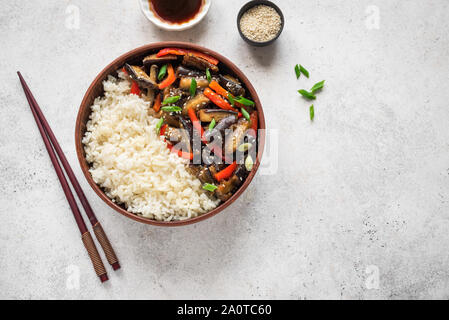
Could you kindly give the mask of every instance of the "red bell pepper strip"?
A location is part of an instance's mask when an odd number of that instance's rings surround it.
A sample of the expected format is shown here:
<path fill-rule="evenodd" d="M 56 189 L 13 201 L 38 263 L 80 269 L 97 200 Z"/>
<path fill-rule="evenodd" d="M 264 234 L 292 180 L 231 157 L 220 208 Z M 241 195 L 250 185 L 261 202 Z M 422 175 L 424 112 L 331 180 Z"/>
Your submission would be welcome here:
<path fill-rule="evenodd" d="M 219 83 L 214 80 L 210 82 L 209 87 L 215 91 L 217 93 L 223 97 L 227 99 L 229 99 L 229 94 L 233 99 L 234 97 L 234 95 L 233 95 L 228 91 L 222 87 Z M 244 105 L 236 101 L 235 100 L 235 105 L 240 108 L 244 107 Z M 243 115 L 239 114 L 239 118 Z"/>
<path fill-rule="evenodd" d="M 155 112 L 159 112 L 161 107 L 161 94 L 159 93 L 156 97 L 153 107 L 153 109 Z"/>
<path fill-rule="evenodd" d="M 191 121 L 193 126 L 198 133 L 200 134 L 201 140 L 203 143 L 207 144 L 207 140 L 204 136 L 204 130 L 200 122 L 195 113 L 195 110 L 192 108 L 191 107 L 188 111 L 188 115 Z"/>
<path fill-rule="evenodd" d="M 141 91 L 136 81 L 133 80 L 132 83 L 130 93 L 133 94 L 140 95 Z"/>
<path fill-rule="evenodd" d="M 176 149 L 173 145 L 167 142 L 165 138 L 164 141 L 165 142 L 167 143 L 167 147 L 171 152 L 175 153 L 180 157 L 185 158 L 183 159 L 193 160 L 193 153 L 184 152 L 181 150 Z M 167 128 L 168 126 L 169 125 L 165 124 L 161 127 L 160 134 L 160 136 L 164 136 Z"/>
<path fill-rule="evenodd" d="M 165 132 L 168 126 L 169 125 L 165 124 L 161 127 L 160 132 L 160 136 L 164 136 L 165 134 Z"/>
<path fill-rule="evenodd" d="M 124 68 L 123 66 L 122 71 L 125 75 L 128 75 L 128 73 L 125 67 Z"/>
<path fill-rule="evenodd" d="M 217 81 L 214 80 L 210 82 L 209 87 L 215 91 L 217 93 L 223 97 L 227 98 L 230 93 L 220 85 Z"/>
<path fill-rule="evenodd" d="M 216 105 L 222 109 L 226 110 L 230 110 L 235 112 L 239 112 L 234 108 L 226 101 L 222 98 L 216 93 L 211 90 L 210 88 L 206 88 L 204 91 L 204 95 L 208 98 Z"/>
<path fill-rule="evenodd" d="M 220 62 L 218 60 L 208 55 L 198 51 L 194 50 L 185 49 L 179 48 L 166 48 L 161 50 L 157 53 L 157 57 L 160 57 L 171 54 L 174 55 L 182 55 L 180 56 L 186 55 L 190 53 L 209 62 L 214 65 L 216 65 Z"/>
<path fill-rule="evenodd" d="M 229 179 L 237 168 L 237 164 L 235 160 L 233 163 L 221 171 L 215 174 L 215 179 L 219 182 L 226 179 Z"/>
<path fill-rule="evenodd" d="M 168 75 L 165 80 L 162 81 L 159 85 L 159 89 L 161 89 L 161 90 L 169 86 L 175 82 L 176 80 L 176 78 L 174 70 L 172 65 L 170 64 L 168 64 L 167 71 Z"/>
<path fill-rule="evenodd" d="M 258 125 L 258 116 L 257 111 L 254 111 L 250 116 L 250 124 L 252 131 L 251 129 L 250 134 L 254 137 L 258 136 L 257 135 Z"/>

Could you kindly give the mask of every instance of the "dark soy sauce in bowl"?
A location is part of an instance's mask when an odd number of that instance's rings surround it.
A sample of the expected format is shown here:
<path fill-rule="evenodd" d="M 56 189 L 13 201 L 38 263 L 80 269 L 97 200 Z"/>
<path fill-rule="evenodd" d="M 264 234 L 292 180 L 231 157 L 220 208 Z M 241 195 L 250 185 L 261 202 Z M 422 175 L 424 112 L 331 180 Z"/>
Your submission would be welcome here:
<path fill-rule="evenodd" d="M 158 18 L 166 22 L 174 24 L 180 24 L 188 22 L 194 18 L 200 12 L 204 2 L 203 0 L 149 0 L 150 8 Z"/>

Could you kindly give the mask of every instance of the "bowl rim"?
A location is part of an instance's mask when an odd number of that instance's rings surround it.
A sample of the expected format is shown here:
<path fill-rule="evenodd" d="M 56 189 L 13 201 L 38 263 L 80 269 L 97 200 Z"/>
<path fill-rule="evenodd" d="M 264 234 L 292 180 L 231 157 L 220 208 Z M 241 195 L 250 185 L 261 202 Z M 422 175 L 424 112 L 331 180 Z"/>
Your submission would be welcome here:
<path fill-rule="evenodd" d="M 203 20 L 203 19 L 207 14 L 210 8 L 212 1 L 210 0 L 203 0 L 204 4 L 199 13 L 191 20 L 187 22 L 180 24 L 173 24 L 165 22 L 160 19 L 150 10 L 149 5 L 149 0 L 139 0 L 141 10 L 145 17 L 155 25 L 160 28 L 165 30 L 172 31 L 183 31 L 191 28 L 196 25 Z"/>
<path fill-rule="evenodd" d="M 126 61 L 147 54 L 151 51 L 168 47 L 178 47 L 187 49 L 191 49 L 203 52 L 216 58 L 237 76 L 247 89 L 255 103 L 258 114 L 259 129 L 266 129 L 265 119 L 263 109 L 259 98 L 254 87 L 242 71 L 233 63 L 229 59 L 214 51 L 198 45 L 186 42 L 170 41 L 152 43 L 136 48 L 121 55 L 106 66 L 95 78 L 89 86 L 84 96 L 78 111 L 75 128 L 75 143 L 78 161 L 82 171 L 90 186 L 101 199 L 108 205 L 116 211 L 125 216 L 139 222 L 156 226 L 169 226 L 169 227 L 190 225 L 207 219 L 221 212 L 237 200 L 247 188 L 252 181 L 258 170 L 262 157 L 264 151 L 266 130 L 259 131 L 258 140 L 258 150 L 257 157 L 252 170 L 241 187 L 225 202 L 216 208 L 208 212 L 196 217 L 184 220 L 174 221 L 159 221 L 139 216 L 124 209 L 116 203 L 112 201 L 94 181 L 89 171 L 89 166 L 85 158 L 82 140 L 85 132 L 82 131 L 82 116 L 87 108 L 92 107 L 88 102 L 94 90 L 97 86 L 102 85 L 103 80 L 117 70 L 117 66 L 123 65 Z"/>
<path fill-rule="evenodd" d="M 243 40 L 250 44 L 254 46 L 260 47 L 267 46 L 275 42 L 279 38 L 283 31 L 285 23 L 285 19 L 282 10 L 274 3 L 270 1 L 266 0 L 253 0 L 244 4 L 240 10 L 237 16 L 237 25 L 238 31 Z M 280 15 L 281 21 L 281 27 L 276 37 L 270 40 L 264 42 L 260 42 L 254 41 L 246 37 L 243 33 L 240 26 L 240 21 L 244 13 L 256 5 L 266 5 L 271 7 L 276 10 L 276 12 Z"/>

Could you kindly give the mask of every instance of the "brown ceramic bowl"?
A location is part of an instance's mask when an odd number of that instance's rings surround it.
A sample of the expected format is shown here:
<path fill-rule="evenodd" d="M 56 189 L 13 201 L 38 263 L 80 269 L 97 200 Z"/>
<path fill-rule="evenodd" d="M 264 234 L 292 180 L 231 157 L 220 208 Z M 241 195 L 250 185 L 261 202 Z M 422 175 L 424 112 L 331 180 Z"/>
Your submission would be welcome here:
<path fill-rule="evenodd" d="M 95 98 L 104 94 L 102 83 L 108 76 L 113 74 L 127 62 L 139 61 L 145 56 L 166 47 L 177 47 L 198 50 L 214 57 L 220 61 L 219 66 L 221 70 L 229 73 L 237 77 L 243 83 L 256 105 L 259 121 L 259 129 L 265 129 L 265 122 L 263 110 L 260 101 L 254 88 L 242 71 L 238 68 L 229 60 L 223 56 L 213 51 L 194 44 L 183 42 L 160 42 L 143 46 L 124 54 L 116 59 L 101 71 L 89 87 L 82 101 L 77 118 L 75 132 L 75 140 L 77 155 L 83 172 L 89 184 L 101 199 L 112 208 L 127 217 L 143 223 L 158 226 L 179 226 L 192 224 L 209 218 L 221 212 L 236 200 L 245 190 L 254 178 L 259 166 L 264 148 L 265 136 L 264 130 L 259 132 L 258 155 L 252 170 L 242 186 L 238 190 L 231 198 L 213 210 L 197 217 L 182 221 L 162 222 L 139 216 L 127 211 L 124 207 L 112 201 L 94 181 L 89 171 L 89 165 L 86 160 L 82 140 L 91 111 L 90 106 L 92 105 Z"/>

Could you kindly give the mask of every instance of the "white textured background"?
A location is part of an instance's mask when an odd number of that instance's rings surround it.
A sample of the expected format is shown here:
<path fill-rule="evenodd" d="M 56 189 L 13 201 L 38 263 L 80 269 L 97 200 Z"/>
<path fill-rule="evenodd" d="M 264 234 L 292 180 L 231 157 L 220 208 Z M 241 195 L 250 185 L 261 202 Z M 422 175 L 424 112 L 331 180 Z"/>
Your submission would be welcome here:
<path fill-rule="evenodd" d="M 235 18 L 244 1 L 214 0 L 207 18 L 191 31 L 171 33 L 158 30 L 141 14 L 137 1 L 83 0 L 12 1 L 0 0 L 0 7 L 0 298 L 337 298 L 449 298 L 449 80 L 449 2 L 445 0 L 417 1 L 346 0 L 276 1 L 285 12 L 286 24 L 283 34 L 274 46 L 260 49 L 248 47 L 237 34 Z M 194 42 L 218 51 L 233 60 L 248 76 L 258 91 L 264 107 L 268 126 L 280 131 L 279 168 L 276 175 L 259 175 L 240 199 L 222 214 L 193 226 L 166 229 L 139 224 L 112 211 L 88 187 L 77 162 L 74 144 L 74 124 L 79 105 L 87 87 L 101 69 L 119 55 L 138 46 L 161 40 L 178 40 Z M 92 205 L 116 250 L 123 267 L 119 273 L 109 272 L 110 281 L 102 286 L 94 274 L 67 203 L 38 132 L 16 75 L 17 69 L 22 72 L 53 128 Z M 295 91 L 324 79 L 328 82 L 318 97 L 314 124 L 308 118 L 308 104 Z M 76 5 L 80 11 L 80 29 L 66 29 L 66 7 Z M 379 29 L 369 29 L 366 24 L 371 4 L 378 7 L 380 15 Z M 311 71 L 311 79 L 295 79 L 293 66 L 299 62 Z M 67 279 L 80 271 L 79 288 Z M 376 272 L 380 283 L 376 289 Z"/>

